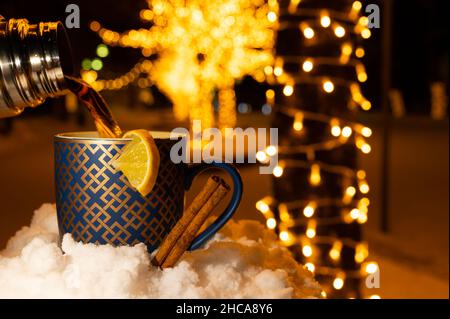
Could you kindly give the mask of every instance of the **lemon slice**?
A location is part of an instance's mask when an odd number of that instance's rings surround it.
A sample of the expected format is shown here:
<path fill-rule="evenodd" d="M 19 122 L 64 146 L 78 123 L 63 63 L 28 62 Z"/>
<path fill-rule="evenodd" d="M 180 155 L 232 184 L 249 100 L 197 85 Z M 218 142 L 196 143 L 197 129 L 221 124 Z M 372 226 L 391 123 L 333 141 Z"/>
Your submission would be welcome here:
<path fill-rule="evenodd" d="M 122 172 L 131 184 L 143 197 L 150 193 L 154 186 L 158 175 L 160 160 L 160 155 L 154 140 L 150 133 L 146 130 L 141 129 L 130 131 L 124 134 L 123 138 L 131 138 L 132 140 L 124 147 L 120 156 L 113 164 L 114 167 Z"/>

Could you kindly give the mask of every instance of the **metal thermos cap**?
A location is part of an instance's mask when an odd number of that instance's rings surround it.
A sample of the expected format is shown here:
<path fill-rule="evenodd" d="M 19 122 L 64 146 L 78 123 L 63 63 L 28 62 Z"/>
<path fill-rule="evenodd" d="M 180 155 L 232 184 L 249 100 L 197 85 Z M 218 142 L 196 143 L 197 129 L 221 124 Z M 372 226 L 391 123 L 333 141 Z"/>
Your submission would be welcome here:
<path fill-rule="evenodd" d="M 64 75 L 71 75 L 73 66 L 68 38 L 64 28 L 61 22 L 41 22 L 37 24 L 31 24 L 25 19 L 11 19 L 7 20 L 0 17 L 0 118 L 19 114 L 25 107 L 39 105 L 48 97 L 54 97 L 64 94 L 65 88 Z"/>

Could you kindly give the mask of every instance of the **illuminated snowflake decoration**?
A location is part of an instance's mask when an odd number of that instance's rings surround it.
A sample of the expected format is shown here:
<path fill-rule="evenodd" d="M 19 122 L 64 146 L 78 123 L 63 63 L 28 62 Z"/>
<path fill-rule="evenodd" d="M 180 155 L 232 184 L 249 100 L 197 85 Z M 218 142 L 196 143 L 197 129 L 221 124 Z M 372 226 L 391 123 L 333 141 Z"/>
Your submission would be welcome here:
<path fill-rule="evenodd" d="M 276 15 L 277 6 L 275 1 L 253 0 L 216 0 L 212 1 L 198 0 L 148 0 L 148 9 L 141 10 L 140 17 L 144 22 L 151 23 L 149 27 L 136 30 L 129 30 L 121 33 L 104 28 L 97 22 L 91 22 L 91 29 L 97 32 L 105 43 L 112 46 L 132 47 L 140 50 L 146 59 L 140 62 L 129 72 L 114 80 L 90 80 L 97 89 L 119 89 L 136 80 L 140 87 L 146 87 L 154 84 L 173 101 L 175 115 L 178 120 L 201 119 L 203 127 L 212 127 L 215 122 L 212 104 L 216 91 L 220 109 L 218 119 L 220 127 L 234 126 L 236 120 L 235 109 L 234 82 L 246 75 L 250 75 L 259 81 L 264 80 L 263 67 L 273 64 L 272 51 L 274 40 L 274 26 L 277 22 Z"/>

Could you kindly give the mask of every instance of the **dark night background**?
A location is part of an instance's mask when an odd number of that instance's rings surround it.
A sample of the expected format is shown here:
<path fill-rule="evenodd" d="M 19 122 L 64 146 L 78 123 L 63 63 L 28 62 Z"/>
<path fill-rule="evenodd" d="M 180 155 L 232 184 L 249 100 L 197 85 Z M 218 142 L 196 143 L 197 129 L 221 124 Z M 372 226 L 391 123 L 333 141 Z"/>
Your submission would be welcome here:
<path fill-rule="evenodd" d="M 379 263 L 381 271 L 381 290 L 375 292 L 386 298 L 448 298 L 448 238 L 449 198 L 448 108 L 445 118 L 437 120 L 430 118 L 431 104 L 430 87 L 433 82 L 444 82 L 448 96 L 448 0 L 373 0 L 361 1 L 364 6 L 372 2 L 380 6 L 381 29 L 371 29 L 372 37 L 364 41 L 365 53 L 364 62 L 368 76 L 367 82 L 362 85 L 363 94 L 373 103 L 370 112 L 358 112 L 358 121 L 372 128 L 373 134 L 370 140 L 372 151 L 369 155 L 357 157 L 358 165 L 367 171 L 370 195 L 369 219 L 362 236 L 369 242 L 371 255 Z M 93 129 L 92 123 L 86 115 L 81 122 L 65 113 L 64 98 L 47 100 L 43 106 L 26 109 L 23 115 L 7 120 L 0 120 L 0 202 L 0 252 L 14 232 L 24 225 L 28 225 L 33 211 L 44 202 L 54 202 L 53 187 L 53 160 L 52 137 L 57 132 Z M 0 0 L 0 14 L 6 18 L 26 18 L 31 22 L 65 20 L 65 7 L 72 2 L 80 6 L 81 28 L 68 30 L 73 49 L 74 65 L 78 75 L 82 59 L 96 57 L 95 49 L 102 41 L 87 27 L 92 20 L 99 20 L 104 26 L 117 31 L 149 27 L 139 20 L 139 11 L 147 7 L 145 0 L 70 0 L 52 1 Z M 176 126 L 169 108 L 170 103 L 155 87 L 151 88 L 155 103 L 136 107 L 139 88 L 132 86 L 122 91 L 102 92 L 125 129 L 136 128 L 151 128 L 155 130 L 166 130 Z M 265 219 L 255 210 L 255 202 L 271 192 L 271 176 L 257 174 L 257 166 L 239 166 L 244 182 L 244 195 L 236 219 Z M 238 114 L 238 127 L 265 127 L 270 125 L 270 117 L 261 114 L 261 107 L 265 102 L 265 85 L 259 84 L 250 78 L 245 78 L 236 85 L 237 103 L 245 102 L 252 106 L 252 114 Z M 99 73 L 100 78 L 112 78 L 127 71 L 142 58 L 140 51 L 132 48 L 111 47 L 109 56 L 103 59 L 104 67 Z M 397 89 L 403 97 L 406 115 L 400 118 L 394 116 L 389 101 L 389 91 Z M 383 28 L 386 3 L 392 4 L 391 32 Z M 388 32 L 391 38 L 390 47 L 386 47 L 383 40 Z M 389 69 L 385 67 L 386 57 L 391 60 Z"/>
<path fill-rule="evenodd" d="M 435 81 L 444 81 L 448 88 L 448 0 L 419 0 L 407 1 L 393 1 L 392 59 L 391 78 L 393 88 L 397 88 L 402 92 L 408 113 L 430 114 L 430 84 Z M 88 29 L 89 21 L 98 20 L 105 26 L 118 31 L 146 26 L 139 21 L 139 11 L 147 6 L 144 0 L 130 1 L 82 0 L 74 1 L 55 0 L 31 1 L 19 0 L 13 1 L 3 0 L 0 5 L 0 15 L 17 18 L 25 17 L 32 22 L 62 20 L 66 18 L 65 7 L 71 3 L 79 4 L 81 15 L 81 28 L 67 30 L 72 43 L 75 66 L 79 71 L 81 59 L 95 56 L 95 48 L 100 42 L 99 37 Z M 384 31 L 380 29 L 372 32 L 373 36 L 366 43 L 366 51 L 365 62 L 369 79 L 364 88 L 366 94 L 373 103 L 373 111 L 381 111 L 380 92 L 380 59 L 382 47 L 380 33 Z M 131 48 L 112 48 L 110 54 L 105 60 L 105 67 L 100 75 L 105 78 L 125 72 L 140 59 L 140 52 Z M 244 79 L 237 89 L 238 102 L 251 103 L 257 111 L 264 102 L 264 89 L 249 79 Z M 370 1 L 383 8 L 383 0 Z M 49 111 L 45 108 L 40 108 L 38 112 Z M 160 104 L 168 104 L 166 100 L 162 99 Z"/>

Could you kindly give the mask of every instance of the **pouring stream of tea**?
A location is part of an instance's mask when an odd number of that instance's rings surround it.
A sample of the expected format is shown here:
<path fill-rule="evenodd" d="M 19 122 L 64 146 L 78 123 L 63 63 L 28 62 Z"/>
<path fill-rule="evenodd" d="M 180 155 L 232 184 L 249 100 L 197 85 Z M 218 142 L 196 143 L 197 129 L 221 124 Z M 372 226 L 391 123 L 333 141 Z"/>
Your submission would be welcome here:
<path fill-rule="evenodd" d="M 113 116 L 110 108 L 102 96 L 88 84 L 79 79 L 68 76 L 64 76 L 69 90 L 73 92 L 89 111 L 93 119 L 100 137 L 111 138 L 117 138 L 121 137 L 123 133 L 117 122 Z"/>

